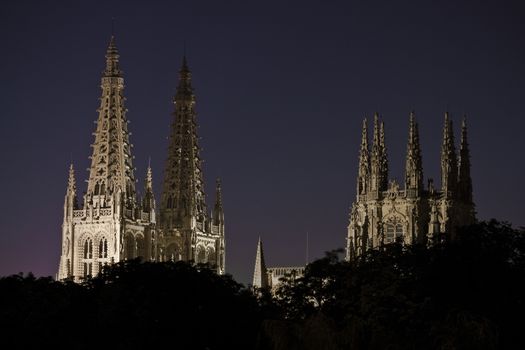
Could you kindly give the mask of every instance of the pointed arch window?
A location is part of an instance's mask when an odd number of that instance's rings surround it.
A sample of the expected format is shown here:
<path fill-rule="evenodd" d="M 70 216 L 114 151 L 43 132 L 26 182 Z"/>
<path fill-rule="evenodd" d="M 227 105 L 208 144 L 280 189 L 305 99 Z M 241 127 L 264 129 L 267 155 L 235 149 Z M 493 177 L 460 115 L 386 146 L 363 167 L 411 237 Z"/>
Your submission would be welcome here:
<path fill-rule="evenodd" d="M 91 238 L 88 238 L 84 243 L 84 259 L 92 259 L 93 257 L 93 242 Z"/>
<path fill-rule="evenodd" d="M 137 254 L 137 258 L 138 257 L 144 258 L 146 254 L 145 245 L 145 241 L 143 237 L 142 236 L 138 236 L 136 239 Z"/>
<path fill-rule="evenodd" d="M 126 254 L 125 255 L 128 260 L 132 259 L 136 257 L 136 244 L 135 239 L 131 233 L 126 234 L 125 246 L 126 250 Z"/>
<path fill-rule="evenodd" d="M 87 238 L 84 242 L 83 247 L 83 255 L 82 253 L 83 259 L 82 258 L 83 277 L 86 278 L 92 276 L 93 272 L 93 241 L 91 238 Z"/>
<path fill-rule="evenodd" d="M 392 243 L 399 240 L 402 240 L 404 234 L 402 225 L 399 223 L 388 223 L 386 226 L 385 234 L 384 239 L 384 243 Z"/>
<path fill-rule="evenodd" d="M 99 258 L 107 258 L 108 256 L 108 243 L 106 238 L 102 238 L 99 242 L 99 246 L 98 255 Z"/>

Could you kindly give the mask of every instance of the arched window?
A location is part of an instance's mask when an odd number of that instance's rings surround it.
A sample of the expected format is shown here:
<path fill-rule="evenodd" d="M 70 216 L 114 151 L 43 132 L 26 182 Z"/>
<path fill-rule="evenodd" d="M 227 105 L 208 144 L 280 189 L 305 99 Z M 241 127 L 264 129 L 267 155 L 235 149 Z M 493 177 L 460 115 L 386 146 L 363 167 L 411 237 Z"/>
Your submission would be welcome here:
<path fill-rule="evenodd" d="M 397 223 L 390 223 L 386 225 L 385 237 L 384 238 L 384 243 L 391 243 L 403 238 L 403 228 L 401 224 Z"/>
<path fill-rule="evenodd" d="M 92 267 L 93 259 L 93 241 L 92 239 L 88 237 L 84 242 L 83 249 L 83 275 L 85 278 L 90 277 L 93 273 Z"/>
<path fill-rule="evenodd" d="M 135 240 L 132 234 L 131 235 L 130 233 L 126 235 L 126 246 L 125 244 L 126 252 L 126 259 L 133 259 L 136 255 L 136 245 Z"/>
<path fill-rule="evenodd" d="M 84 259 L 92 259 L 93 257 L 93 243 L 91 238 L 88 238 L 84 243 Z"/>
<path fill-rule="evenodd" d="M 197 247 L 196 258 L 196 263 L 205 263 L 206 261 L 206 255 L 205 250 L 203 246 L 199 246 Z"/>
<path fill-rule="evenodd" d="M 182 260 L 182 252 L 180 248 L 176 243 L 171 243 L 165 250 L 165 261 L 178 261 Z"/>
<path fill-rule="evenodd" d="M 99 242 L 98 257 L 99 258 L 107 258 L 108 256 L 108 243 L 106 238 L 101 238 Z"/>
<path fill-rule="evenodd" d="M 210 247 L 207 251 L 207 261 L 210 266 L 214 266 L 213 267 L 217 265 L 216 258 L 215 249 L 211 248 Z"/>
<path fill-rule="evenodd" d="M 142 236 L 138 236 L 136 239 L 137 253 L 137 257 L 141 257 L 144 258 L 145 256 L 145 248 L 144 239 Z"/>

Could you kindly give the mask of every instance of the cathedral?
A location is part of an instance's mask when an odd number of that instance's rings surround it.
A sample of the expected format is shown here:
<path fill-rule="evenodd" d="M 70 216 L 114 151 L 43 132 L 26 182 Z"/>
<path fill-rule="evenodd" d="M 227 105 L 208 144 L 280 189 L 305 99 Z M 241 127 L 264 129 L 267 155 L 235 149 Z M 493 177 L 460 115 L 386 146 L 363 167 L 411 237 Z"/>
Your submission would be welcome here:
<path fill-rule="evenodd" d="M 192 261 L 198 263 L 206 263 L 220 274 L 225 274 L 225 245 L 224 216 L 220 181 L 217 179 L 215 203 L 210 215 L 206 205 L 202 167 L 198 142 L 194 92 L 191 82 L 191 74 L 184 56 L 179 75 L 179 82 L 174 100 L 175 110 L 169 140 L 168 152 L 159 208 L 157 209 L 153 190 L 152 169 L 148 166 L 144 186 L 144 193 L 141 199 L 136 188 L 132 150 L 124 100 L 124 78 L 119 66 L 119 54 L 112 36 L 106 54 L 106 66 L 101 79 L 102 92 L 92 147 L 91 165 L 85 193 L 79 204 L 73 165 L 69 167 L 69 176 L 64 203 L 64 215 L 62 227 L 62 248 L 57 278 L 61 280 L 68 278 L 78 281 L 98 274 L 104 265 L 139 257 L 147 261 Z"/>
<path fill-rule="evenodd" d="M 462 121 L 459 155 L 456 155 L 453 129 L 449 114 L 445 113 L 441 151 L 441 189 L 436 189 L 432 179 L 428 179 L 427 188 L 423 187 L 423 170 L 418 128 L 414 113 L 409 116 L 408 140 L 403 188 L 395 181 L 388 181 L 388 163 L 385 139 L 384 123 L 379 121 L 378 115 L 374 115 L 374 126 L 371 150 L 369 144 L 366 118 L 363 122 L 357 181 L 356 199 L 351 208 L 346 245 L 346 260 L 352 260 L 367 250 L 396 241 L 406 244 L 418 243 L 423 244 L 430 244 L 444 235 L 453 240 L 457 227 L 474 223 L 475 219 L 475 208 L 472 195 L 472 182 L 470 174 L 470 157 L 467 136 L 466 118 Z"/>

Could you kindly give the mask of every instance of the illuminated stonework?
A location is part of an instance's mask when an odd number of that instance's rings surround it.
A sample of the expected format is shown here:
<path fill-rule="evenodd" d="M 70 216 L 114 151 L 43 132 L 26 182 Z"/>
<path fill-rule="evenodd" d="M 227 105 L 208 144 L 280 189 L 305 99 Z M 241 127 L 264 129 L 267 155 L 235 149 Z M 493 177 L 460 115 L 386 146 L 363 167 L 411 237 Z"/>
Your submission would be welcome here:
<path fill-rule="evenodd" d="M 217 196 L 213 213 L 208 216 L 206 209 L 196 130 L 194 106 L 195 100 L 191 86 L 191 75 L 184 60 L 181 72 L 181 78 L 175 99 L 176 107 L 160 209 L 160 221 L 157 225 L 155 198 L 153 193 L 152 172 L 148 166 L 143 199 L 139 199 L 136 193 L 132 151 L 133 146 L 130 142 L 123 94 L 124 80 L 119 67 L 119 55 L 112 36 L 106 55 L 106 66 L 101 83 L 102 93 L 94 142 L 87 190 L 79 206 L 77 200 L 74 167 L 70 165 L 68 185 L 65 198 L 62 231 L 62 249 L 57 279 L 71 278 L 76 281 L 99 273 L 103 265 L 137 257 L 152 261 L 181 260 L 208 263 L 220 273 L 224 273 L 225 248 L 224 237 L 224 215 L 222 207 L 220 182 L 217 181 Z"/>
<path fill-rule="evenodd" d="M 274 292 L 281 282 L 281 278 L 291 278 L 293 279 L 303 277 L 305 270 L 305 266 L 283 267 L 273 267 L 267 268 L 265 262 L 262 242 L 260 238 L 259 238 L 256 255 L 252 287 L 256 289 L 266 288 Z"/>
<path fill-rule="evenodd" d="M 423 189 L 423 170 L 419 139 L 418 126 L 412 112 L 409 122 L 409 134 L 405 169 L 404 190 L 394 181 L 388 182 L 388 163 L 385 143 L 384 124 L 379 123 L 377 113 L 374 117 L 373 145 L 370 152 L 368 145 L 368 138 L 366 118 L 363 124 L 357 183 L 357 197 L 351 208 L 347 239 L 346 256 L 347 260 L 353 259 L 368 249 L 374 248 L 386 243 L 400 241 L 406 244 L 418 243 L 429 244 L 441 233 L 446 233 L 453 239 L 457 227 L 475 222 L 475 209 L 472 197 L 472 184 L 470 174 L 470 158 L 467 140 L 467 130 L 465 118 L 462 122 L 459 161 L 456 157 L 452 124 L 447 112 L 445 116 L 441 154 L 441 191 L 435 190 L 432 179 L 428 179 L 428 187 Z"/>
<path fill-rule="evenodd" d="M 222 203 L 221 185 L 218 179 L 216 186 L 216 200 L 211 216 L 207 211 L 205 199 L 203 175 L 200 156 L 200 148 L 198 142 L 196 114 L 195 109 L 195 97 L 191 83 L 191 75 L 184 57 L 179 74 L 180 78 L 176 94 L 174 99 L 175 107 L 174 119 L 172 125 L 160 205 L 158 245 L 157 250 L 159 261 L 174 260 L 194 261 L 198 263 L 206 263 L 215 268 L 219 274 L 223 274 L 225 270 L 225 253 L 224 214 Z"/>

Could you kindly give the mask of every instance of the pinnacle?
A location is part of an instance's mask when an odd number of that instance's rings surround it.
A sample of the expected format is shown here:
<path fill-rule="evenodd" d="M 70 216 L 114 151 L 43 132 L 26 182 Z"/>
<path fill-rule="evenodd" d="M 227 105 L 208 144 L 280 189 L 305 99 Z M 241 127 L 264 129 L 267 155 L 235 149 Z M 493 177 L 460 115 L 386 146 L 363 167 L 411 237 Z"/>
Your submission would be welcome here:
<path fill-rule="evenodd" d="M 76 182 L 74 168 L 72 163 L 71 163 L 69 168 L 68 187 L 68 192 L 73 192 L 73 194 L 76 190 Z"/>
<path fill-rule="evenodd" d="M 368 141 L 367 124 L 367 120 L 366 116 L 363 120 L 362 127 L 362 141 L 361 139 L 362 150 L 368 147 Z"/>
<path fill-rule="evenodd" d="M 122 72 L 120 71 L 118 61 L 119 63 L 119 57 L 118 50 L 115 43 L 115 38 L 112 34 L 106 53 L 106 68 L 104 74 L 105 77 L 120 77 Z"/>
<path fill-rule="evenodd" d="M 112 35 L 109 42 L 107 50 L 107 56 L 117 55 L 118 54 L 118 50 L 115 43 L 115 37 L 116 36 Z"/>
<path fill-rule="evenodd" d="M 147 172 L 146 177 L 146 190 L 152 190 L 153 186 L 152 181 L 152 170 L 150 164 L 148 164 Z"/>
<path fill-rule="evenodd" d="M 186 55 L 184 53 L 181 67 L 180 72 L 189 72 L 189 69 L 187 63 Z"/>
<path fill-rule="evenodd" d="M 220 178 L 217 178 L 216 181 L 216 207 L 222 207 L 222 195 L 221 186 L 221 182 Z"/>

